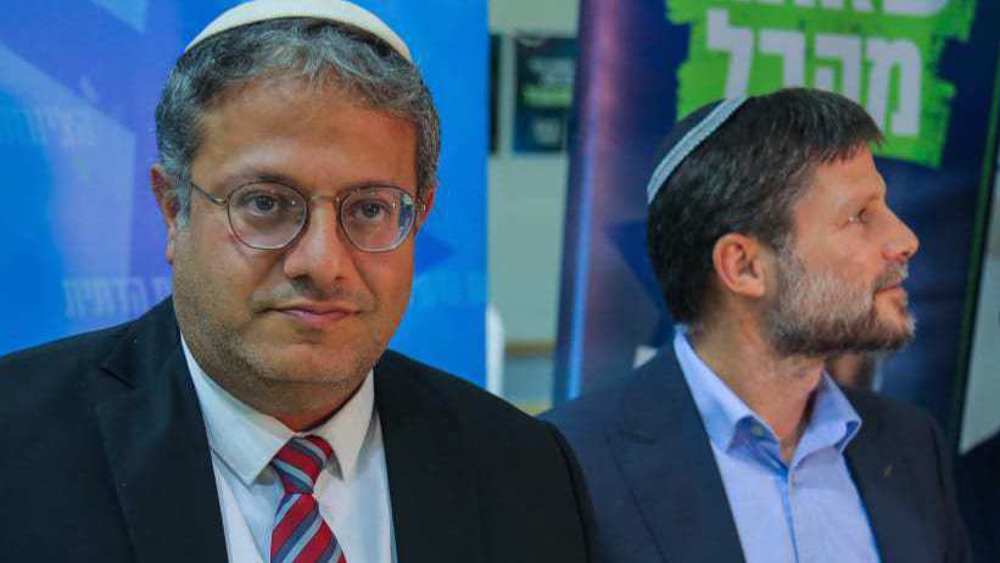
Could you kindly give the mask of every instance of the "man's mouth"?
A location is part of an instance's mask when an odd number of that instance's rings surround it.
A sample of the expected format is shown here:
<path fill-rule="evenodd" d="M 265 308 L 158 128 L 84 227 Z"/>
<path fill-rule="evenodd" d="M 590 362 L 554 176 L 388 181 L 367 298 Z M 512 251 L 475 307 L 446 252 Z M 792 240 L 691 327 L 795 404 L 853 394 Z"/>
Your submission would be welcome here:
<path fill-rule="evenodd" d="M 347 304 L 333 303 L 294 303 L 271 307 L 270 310 L 298 322 L 314 328 L 321 328 L 325 326 L 355 316 L 361 312 L 355 307 Z"/>
<path fill-rule="evenodd" d="M 908 269 L 905 265 L 885 273 L 876 280 L 875 287 L 875 293 L 886 292 L 897 289 L 905 293 L 905 289 L 901 286 L 908 277 Z"/>

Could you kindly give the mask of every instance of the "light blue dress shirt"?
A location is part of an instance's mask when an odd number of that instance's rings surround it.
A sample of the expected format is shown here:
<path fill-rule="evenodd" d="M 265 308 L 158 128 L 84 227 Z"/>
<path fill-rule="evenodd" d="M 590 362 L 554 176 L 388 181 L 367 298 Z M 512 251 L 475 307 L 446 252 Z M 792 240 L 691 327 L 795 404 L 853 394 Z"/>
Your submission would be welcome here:
<path fill-rule="evenodd" d="M 815 395 L 811 417 L 789 465 L 782 462 L 778 440 L 769 425 L 748 407 L 696 354 L 682 330 L 677 330 L 673 345 L 682 370 L 706 429 L 721 476 L 747 563 L 871 563 L 880 561 L 875 540 L 864 505 L 850 474 L 843 451 L 861 427 L 860 417 L 830 377 L 824 373 Z"/>

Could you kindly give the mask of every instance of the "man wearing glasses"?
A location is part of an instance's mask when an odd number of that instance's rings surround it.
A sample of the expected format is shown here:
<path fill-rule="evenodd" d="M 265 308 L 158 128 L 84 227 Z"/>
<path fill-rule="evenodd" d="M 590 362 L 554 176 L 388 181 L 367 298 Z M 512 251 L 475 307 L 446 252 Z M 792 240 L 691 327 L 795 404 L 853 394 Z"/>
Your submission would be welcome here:
<path fill-rule="evenodd" d="M 168 78 L 156 115 L 160 161 L 150 171 L 153 189 L 168 230 L 166 257 L 173 268 L 174 296 L 134 322 L 16 354 L 0 360 L 0 442 L 7 458 L 0 466 L 0 503 L 8 515 L 0 533 L 4 561 L 218 561 L 453 562 L 501 561 L 574 563 L 588 560 L 583 527 L 586 499 L 576 485 L 575 469 L 555 431 L 470 385 L 385 349 L 407 306 L 413 274 L 415 234 L 433 205 L 440 130 L 432 99 L 402 40 L 374 15 L 340 0 L 258 0 L 223 13 L 191 43 Z"/>

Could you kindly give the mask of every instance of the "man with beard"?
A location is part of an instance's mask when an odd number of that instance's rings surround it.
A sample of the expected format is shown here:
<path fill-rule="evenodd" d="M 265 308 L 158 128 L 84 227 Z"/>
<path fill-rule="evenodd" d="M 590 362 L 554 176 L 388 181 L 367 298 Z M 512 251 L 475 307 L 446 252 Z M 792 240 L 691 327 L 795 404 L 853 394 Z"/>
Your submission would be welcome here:
<path fill-rule="evenodd" d="M 633 374 L 549 413 L 578 455 L 594 505 L 599 560 L 614 563 L 713 561 L 841 563 L 964 561 L 969 550 L 955 502 L 947 448 L 932 418 L 916 409 L 863 391 L 841 390 L 823 370 L 824 360 L 840 353 L 895 350 L 913 338 L 914 326 L 902 284 L 919 241 L 886 204 L 886 185 L 874 165 L 870 145 L 882 139 L 877 127 L 861 107 L 838 94 L 791 88 L 768 95 L 712 103 L 681 121 L 665 141 L 666 150 L 648 185 L 648 250 L 673 318 L 681 324 L 671 344 Z"/>
<path fill-rule="evenodd" d="M 553 427 L 454 377 L 385 349 L 407 306 L 413 276 L 415 237 L 434 203 L 441 128 L 431 96 L 404 41 L 372 13 L 341 0 L 255 0 L 223 13 L 187 47 L 167 81 L 156 115 L 160 161 L 151 169 L 151 184 L 167 229 L 165 256 L 173 268 L 174 296 L 133 322 L 0 358 L 0 488 L 2 561 L 41 561 L 455 563 L 499 561 L 579 563 L 588 559 L 584 527 L 587 504 L 574 465 Z"/>

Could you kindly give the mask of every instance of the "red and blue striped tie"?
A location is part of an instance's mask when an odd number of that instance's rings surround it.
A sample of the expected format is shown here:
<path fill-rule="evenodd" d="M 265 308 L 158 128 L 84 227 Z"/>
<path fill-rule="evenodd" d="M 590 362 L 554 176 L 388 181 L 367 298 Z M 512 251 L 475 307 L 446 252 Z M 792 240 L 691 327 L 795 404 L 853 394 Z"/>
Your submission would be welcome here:
<path fill-rule="evenodd" d="M 336 538 L 319 512 L 319 506 L 313 494 L 316 479 L 333 452 L 331 446 L 323 439 L 317 436 L 293 437 L 275 456 L 271 464 L 277 472 L 286 492 L 277 510 L 271 538 L 270 563 L 314 563 L 319 562 L 346 563 L 346 558 Z"/>

